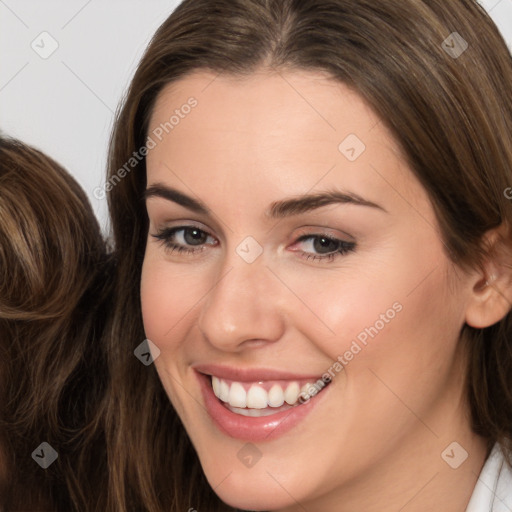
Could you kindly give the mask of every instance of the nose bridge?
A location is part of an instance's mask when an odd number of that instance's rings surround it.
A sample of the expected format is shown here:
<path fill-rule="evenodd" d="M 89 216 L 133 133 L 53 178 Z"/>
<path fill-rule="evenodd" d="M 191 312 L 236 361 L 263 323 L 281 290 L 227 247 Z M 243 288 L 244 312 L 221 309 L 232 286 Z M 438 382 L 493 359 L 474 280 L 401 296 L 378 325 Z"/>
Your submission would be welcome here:
<path fill-rule="evenodd" d="M 214 345 L 225 350 L 235 350 L 246 341 L 253 340 L 273 342 L 282 336 L 283 322 L 272 277 L 261 255 L 251 261 L 233 250 L 225 259 L 215 284 L 208 294 L 203 303 L 199 319 L 199 326 L 201 331 L 208 339 Z M 243 250 L 248 246 L 242 245 Z"/>

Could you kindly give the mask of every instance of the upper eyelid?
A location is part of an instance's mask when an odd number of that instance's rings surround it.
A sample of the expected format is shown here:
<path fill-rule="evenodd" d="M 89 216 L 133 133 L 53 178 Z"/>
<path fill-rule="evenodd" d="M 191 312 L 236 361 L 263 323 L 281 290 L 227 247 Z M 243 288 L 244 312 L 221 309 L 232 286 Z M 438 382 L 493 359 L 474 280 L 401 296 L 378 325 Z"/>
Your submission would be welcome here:
<path fill-rule="evenodd" d="M 175 226 L 165 226 L 156 230 L 160 233 L 169 232 L 171 231 L 176 232 L 181 230 L 190 229 L 198 229 L 203 232 L 212 237 L 219 238 L 212 234 L 210 230 L 198 225 L 194 224 L 179 224 Z M 349 242 L 353 240 L 344 240 L 338 236 L 334 234 L 319 230 L 308 233 L 301 233 L 295 236 L 296 241 L 313 237 L 323 236 L 334 240 L 345 241 Z M 352 239 L 353 237 L 345 233 L 344 233 L 348 238 Z"/>
<path fill-rule="evenodd" d="M 313 226 L 307 226 L 298 228 L 300 232 L 294 236 L 295 241 L 302 239 L 318 236 L 324 236 L 331 239 L 348 242 L 355 242 L 355 238 L 346 232 L 331 228 L 325 228 Z M 171 222 L 179 222 L 175 225 L 165 225 L 161 227 L 154 227 L 160 233 L 168 231 L 177 231 L 189 228 L 194 228 L 204 232 L 208 235 L 217 239 L 221 238 L 212 233 L 212 231 L 202 223 L 198 221 L 188 221 L 184 225 L 181 220 Z M 331 231 L 337 231 L 342 234 L 341 236 Z"/>
<path fill-rule="evenodd" d="M 193 228 L 198 229 L 206 233 L 211 236 L 216 236 L 212 234 L 212 230 L 211 230 L 202 223 L 198 221 L 188 221 L 178 220 L 176 221 L 171 221 L 153 224 L 153 229 L 160 233 L 173 230 L 176 231 L 180 229 Z M 173 225 L 174 222 L 177 222 L 177 224 Z M 150 225 L 152 224 L 150 220 Z"/>
<path fill-rule="evenodd" d="M 346 245 L 355 247 L 357 242 L 350 240 L 345 240 L 334 235 L 320 232 L 313 232 L 311 233 L 304 233 L 294 238 L 290 245 L 292 246 L 296 244 L 307 240 L 313 238 L 323 237 L 328 238 L 333 241 L 339 242 Z M 216 237 L 207 231 L 192 225 L 179 225 L 177 226 L 169 226 L 157 231 L 157 233 L 153 235 L 156 238 L 160 238 L 167 233 L 175 234 L 175 233 L 183 230 L 196 228 L 203 232 L 208 236 L 213 238 L 218 241 Z M 202 246 L 208 245 L 206 241 Z M 181 245 L 180 243 L 175 245 Z"/>
<path fill-rule="evenodd" d="M 157 230 L 156 235 L 164 235 L 167 233 L 174 233 L 188 229 L 197 229 L 205 234 L 210 237 L 217 239 L 217 237 L 210 233 L 210 231 L 194 225 L 180 225 L 176 226 L 167 226 Z"/>
<path fill-rule="evenodd" d="M 340 241 L 345 242 L 351 242 L 331 234 L 318 232 L 318 233 L 303 234 L 298 236 L 295 241 L 298 241 L 311 238 L 322 237 L 328 238 L 332 240 Z"/>
<path fill-rule="evenodd" d="M 286 246 L 290 246 L 310 237 L 319 236 L 324 236 L 331 239 L 346 243 L 356 243 L 356 238 L 352 235 L 338 228 L 324 226 L 312 224 L 305 224 L 295 228 L 287 238 Z M 189 219 L 185 218 L 169 219 L 166 221 L 153 223 L 154 229 L 161 233 L 165 231 L 175 230 L 189 228 L 195 228 L 204 232 L 222 244 L 226 242 L 223 232 L 218 235 L 216 233 L 216 229 L 212 229 L 201 221 Z"/>
<path fill-rule="evenodd" d="M 315 236 L 324 236 L 333 239 L 346 242 L 356 242 L 356 238 L 348 233 L 339 229 L 322 227 L 318 226 L 306 226 L 299 228 L 300 233 L 296 235 L 296 240 L 304 237 Z"/>

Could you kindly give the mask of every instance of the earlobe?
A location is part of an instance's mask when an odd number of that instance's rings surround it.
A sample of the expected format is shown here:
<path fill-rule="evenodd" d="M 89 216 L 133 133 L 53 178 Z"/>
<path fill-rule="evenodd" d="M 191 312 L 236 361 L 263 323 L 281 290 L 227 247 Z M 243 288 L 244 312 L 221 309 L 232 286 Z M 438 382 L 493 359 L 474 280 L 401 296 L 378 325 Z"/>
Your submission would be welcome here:
<path fill-rule="evenodd" d="M 512 309 L 512 239 L 509 230 L 502 225 L 486 235 L 486 241 L 489 248 L 488 256 L 481 271 L 475 275 L 471 296 L 466 309 L 466 323 L 472 327 L 481 329 L 492 325 L 503 319 Z"/>

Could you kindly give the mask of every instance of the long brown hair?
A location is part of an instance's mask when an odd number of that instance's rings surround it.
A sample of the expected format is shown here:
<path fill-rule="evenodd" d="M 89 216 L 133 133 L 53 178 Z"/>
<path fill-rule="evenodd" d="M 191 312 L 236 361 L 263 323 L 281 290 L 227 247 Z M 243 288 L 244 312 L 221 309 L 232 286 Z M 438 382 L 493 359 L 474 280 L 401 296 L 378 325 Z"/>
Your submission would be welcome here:
<path fill-rule="evenodd" d="M 395 136 L 411 169 L 430 196 L 449 257 L 462 268 L 481 267 L 487 253 L 482 240 L 486 231 L 501 225 L 512 226 L 512 202 L 505 199 L 503 191 L 512 184 L 512 60 L 507 47 L 491 19 L 475 0 L 185 0 L 159 28 L 139 65 L 118 116 L 112 136 L 108 180 L 110 213 L 119 271 L 113 329 L 109 349 L 116 384 L 110 414 L 119 420 L 118 431 L 109 433 L 112 452 L 111 475 L 117 490 L 120 509 L 126 511 L 130 501 L 153 510 L 165 510 L 174 505 L 216 510 L 218 503 L 206 487 L 197 459 L 152 367 L 146 367 L 133 357 L 133 350 L 144 338 L 139 292 L 139 284 L 148 225 L 142 194 L 146 184 L 145 159 L 129 160 L 148 144 L 148 122 L 157 96 L 164 86 L 200 69 L 231 75 L 247 75 L 260 68 L 322 71 L 359 92 Z M 489 446 L 512 438 L 512 313 L 498 323 L 482 330 L 465 326 L 461 335 L 469 356 L 467 392 L 473 430 L 487 439 Z M 193 478 L 193 494 L 174 491 Z M 456 40 L 460 53 L 453 52 Z"/>
<path fill-rule="evenodd" d="M 39 151 L 16 140 L 0 138 L 0 461 L 2 467 L 0 483 L 0 509 L 7 511 L 31 510 L 76 511 L 105 510 L 100 497 L 107 473 L 102 416 L 108 390 L 107 368 L 101 338 L 108 313 L 113 279 L 106 244 L 86 196 L 76 181 L 54 161 Z M 59 455 L 45 470 L 31 456 L 44 441 Z"/>

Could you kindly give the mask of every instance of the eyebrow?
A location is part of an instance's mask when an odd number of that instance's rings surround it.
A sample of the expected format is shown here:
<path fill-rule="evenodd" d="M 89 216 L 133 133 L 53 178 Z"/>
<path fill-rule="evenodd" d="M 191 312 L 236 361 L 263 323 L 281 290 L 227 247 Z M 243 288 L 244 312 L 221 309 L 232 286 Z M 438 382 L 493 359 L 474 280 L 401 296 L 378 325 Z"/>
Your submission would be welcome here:
<path fill-rule="evenodd" d="M 272 218 L 282 218 L 303 213 L 333 204 L 349 204 L 379 209 L 387 213 L 384 207 L 371 201 L 365 199 L 354 193 L 346 191 L 331 191 L 327 192 L 305 195 L 273 203 L 268 214 Z"/>
<path fill-rule="evenodd" d="M 146 200 L 151 197 L 159 197 L 176 203 L 196 213 L 208 215 L 210 211 L 203 203 L 175 189 L 166 186 L 160 183 L 157 183 L 147 188 L 144 193 L 144 199 Z"/>
<path fill-rule="evenodd" d="M 272 203 L 269 210 L 265 214 L 271 218 L 282 218 L 304 213 L 330 205 L 335 204 L 349 204 L 368 207 L 381 210 L 388 213 L 386 209 L 378 204 L 367 200 L 354 193 L 346 191 L 331 191 L 327 192 L 302 195 L 292 198 Z M 173 188 L 168 187 L 160 183 L 156 183 L 148 187 L 143 194 L 146 200 L 151 197 L 159 197 L 176 203 L 196 213 L 208 215 L 211 211 L 203 203 Z"/>

